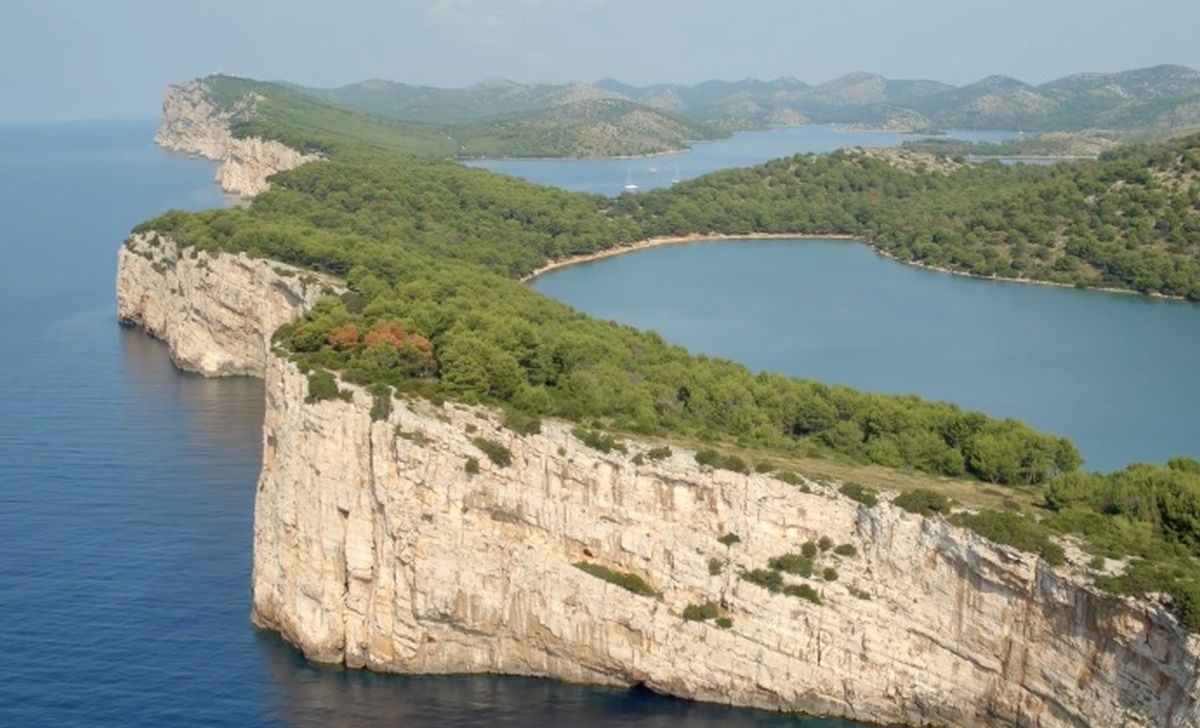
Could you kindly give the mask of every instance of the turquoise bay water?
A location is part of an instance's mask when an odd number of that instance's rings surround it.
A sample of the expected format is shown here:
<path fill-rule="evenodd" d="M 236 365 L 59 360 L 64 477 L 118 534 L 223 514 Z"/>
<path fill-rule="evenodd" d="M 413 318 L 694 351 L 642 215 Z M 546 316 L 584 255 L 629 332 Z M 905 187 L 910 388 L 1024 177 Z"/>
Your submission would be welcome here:
<path fill-rule="evenodd" d="M 532 282 L 535 289 L 591 314 L 659 332 L 670 342 L 760 368 L 878 391 L 921 394 L 992 414 L 1021 418 L 1042 429 L 1071 437 L 1080 447 L 1090 468 L 1108 470 L 1135 460 L 1162 461 L 1173 455 L 1200 455 L 1200 305 L 1055 287 L 985 281 L 923 270 L 884 259 L 859 242 L 831 240 L 750 240 L 703 242 L 654 248 L 551 271 Z"/>
<path fill-rule="evenodd" d="M 310 666 L 276 638 L 253 630 L 248 620 L 253 496 L 261 455 L 262 385 L 254 379 L 207 380 L 175 371 L 163 346 L 137 330 L 120 329 L 114 317 L 115 252 L 132 225 L 170 207 L 202 208 L 222 205 L 210 164 L 169 154 L 152 146 L 153 122 L 0 127 L 0 310 L 5 324 L 0 349 L 5 381 L 0 400 L 0 625 L 0 726 L 528 726 L 647 726 L 852 728 L 852 722 L 805 719 L 691 703 L 648 693 L 501 677 L 404 678 Z"/>
<path fill-rule="evenodd" d="M 766 132 L 739 132 L 726 139 L 698 143 L 684 152 L 629 159 L 490 159 L 470 161 L 469 165 L 576 191 L 612 195 L 620 193 L 627 182 L 637 184 L 640 190 L 670 185 L 675 177 L 689 179 L 718 169 L 753 165 L 772 159 L 800 153 L 825 152 L 851 146 L 874 147 L 897 146 L 905 141 L 926 138 L 918 135 L 889 132 L 864 132 L 844 130 L 835 125 L 809 125 L 776 128 Z M 1000 141 L 1018 136 L 1016 132 L 992 130 L 951 130 L 947 136 L 968 141 Z"/>

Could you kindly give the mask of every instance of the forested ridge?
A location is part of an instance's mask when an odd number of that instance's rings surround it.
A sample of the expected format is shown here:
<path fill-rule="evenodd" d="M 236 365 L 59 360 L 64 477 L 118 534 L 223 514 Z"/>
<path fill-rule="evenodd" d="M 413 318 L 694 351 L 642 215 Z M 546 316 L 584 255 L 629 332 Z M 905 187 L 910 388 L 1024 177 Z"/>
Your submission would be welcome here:
<path fill-rule="evenodd" d="M 1164 142 L 1123 145 L 1093 160 L 1047 165 L 964 164 L 952 157 L 890 151 L 847 150 L 823 155 L 796 155 L 753 167 L 720 171 L 669 188 L 607 201 L 558 196 L 572 227 L 549 225 L 532 231 L 555 238 L 536 247 L 472 253 L 492 260 L 498 268 L 512 274 L 527 274 L 544 260 L 658 234 L 779 232 L 851 234 L 900 260 L 980 276 L 1045 281 L 1081 287 L 1111 288 L 1200 300 L 1200 133 Z M 356 163 L 355 179 L 380 172 L 367 163 L 373 153 L 448 157 L 460 151 L 445 131 L 431 125 L 402 122 L 336 107 L 275 85 L 220 76 L 208 82 L 208 93 L 218 105 L 230 109 L 253 94 L 252 113 L 231 119 L 235 135 L 275 138 L 293 147 Z M 500 205 L 509 205 L 515 217 L 549 195 L 531 195 L 529 188 L 480 182 Z M 438 194 L 400 201 L 431 230 L 441 226 Z M 508 134 L 507 144 L 540 144 L 546 133 L 566 144 L 559 128 L 539 126 L 537 134 L 487 127 L 480 138 Z M 450 179 L 444 165 L 419 164 L 420 179 L 409 179 L 427 190 Z M 489 247 L 508 244 L 509 237 L 492 235 Z M 473 215 L 471 226 L 501 223 Z M 296 184 L 323 184 L 322 180 L 297 180 Z"/>
<path fill-rule="evenodd" d="M 274 341 L 309 374 L 311 398 L 338 397 L 341 381 L 364 385 L 385 403 L 393 393 L 500 406 L 515 430 L 535 429 L 541 416 L 568 419 L 601 431 L 685 438 L 778 455 L 827 455 L 934 474 L 1041 489 L 1043 516 L 993 510 L 963 517 L 964 523 L 992 538 L 1055 557 L 1049 534 L 1071 534 L 1093 553 L 1133 560 L 1101 583 L 1125 593 L 1170 592 L 1189 626 L 1200 626 L 1200 587 L 1194 566 L 1200 542 L 1200 466 L 1188 458 L 1162 466 L 1141 465 L 1107 476 L 1081 474 L 1079 454 L 1071 443 L 1023 424 L 909 396 L 871 394 L 771 373 L 754 373 L 735 363 L 691 354 L 654 334 L 587 317 L 520 284 L 518 278 L 551 260 L 626 243 L 658 233 L 779 231 L 862 234 L 893 254 L 935 264 L 955 259 L 957 248 L 990 250 L 1008 265 L 1034 259 L 1054 269 L 1056 263 L 1032 254 L 1039 231 L 1055 227 L 1067 241 L 1101 233 L 1093 254 L 1060 241 L 1048 247 L 1058 259 L 1125 255 L 1137 270 L 1171 268 L 1170 286 L 1195 286 L 1196 136 L 1166 145 L 1131 148 L 1094 164 L 1056 168 L 968 167 L 942 163 L 937 171 L 898 164 L 895 158 L 855 151 L 794 157 L 743 170 L 720 172 L 665 190 L 613 199 L 552 189 L 444 161 L 397 155 L 343 141 L 329 158 L 274 176 L 273 187 L 248 206 L 195 213 L 171 211 L 138 227 L 138 231 L 168 234 L 196 251 L 240 251 L 342 276 L 350 291 L 323 299 L 302 320 L 279 329 Z M 1102 213 L 1076 210 L 1080 195 Z"/>

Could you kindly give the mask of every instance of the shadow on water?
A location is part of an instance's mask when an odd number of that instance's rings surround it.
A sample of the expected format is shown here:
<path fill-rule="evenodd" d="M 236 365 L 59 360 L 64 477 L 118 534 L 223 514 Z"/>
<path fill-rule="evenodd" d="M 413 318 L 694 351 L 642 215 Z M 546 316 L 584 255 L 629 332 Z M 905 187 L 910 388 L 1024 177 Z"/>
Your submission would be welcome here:
<path fill-rule="evenodd" d="M 407 678 L 314 667 L 273 636 L 256 632 L 249 622 L 253 500 L 261 460 L 262 382 L 248 378 L 211 380 L 177 371 L 164 345 L 137 329 L 118 328 L 113 309 L 116 248 L 133 224 L 168 207 L 211 207 L 222 202 L 211 181 L 214 165 L 166 153 L 151 144 L 154 122 L 0 127 L 0 217 L 7 264 L 0 267 L 0 311 L 7 323 L 0 347 L 7 382 L 0 407 L 0 618 L 0 725 L 171 726 L 563 725 L 848 726 L 690 703 L 645 693 L 498 677 Z"/>
<path fill-rule="evenodd" d="M 756 710 L 724 707 L 662 696 L 644 688 L 631 689 L 578 685 L 536 678 L 489 676 L 406 677 L 312 665 L 273 633 L 259 633 L 258 646 L 271 678 L 276 717 L 290 728 L 348 728 L 365 725 L 529 726 L 539 724 L 585 728 L 607 726 L 731 728 L 865 728 L 865 724 L 837 719 L 815 719 Z"/>

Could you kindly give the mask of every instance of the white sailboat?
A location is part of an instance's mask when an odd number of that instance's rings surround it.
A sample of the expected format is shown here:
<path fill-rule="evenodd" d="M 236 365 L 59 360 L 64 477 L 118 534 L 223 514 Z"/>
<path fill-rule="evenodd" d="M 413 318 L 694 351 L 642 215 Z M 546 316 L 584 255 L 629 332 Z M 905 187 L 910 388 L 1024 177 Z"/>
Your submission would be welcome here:
<path fill-rule="evenodd" d="M 627 181 L 624 187 L 624 191 L 635 191 L 638 189 L 638 185 L 633 182 L 631 169 L 627 169 Z"/>
<path fill-rule="evenodd" d="M 675 184 L 681 181 L 678 164 L 675 167 L 675 172 L 670 183 Z"/>

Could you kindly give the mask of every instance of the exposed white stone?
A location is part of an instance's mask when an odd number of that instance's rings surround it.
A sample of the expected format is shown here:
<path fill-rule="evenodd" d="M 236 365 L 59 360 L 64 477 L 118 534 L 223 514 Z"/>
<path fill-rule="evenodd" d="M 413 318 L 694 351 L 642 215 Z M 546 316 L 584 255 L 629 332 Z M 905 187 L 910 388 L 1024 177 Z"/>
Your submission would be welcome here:
<path fill-rule="evenodd" d="M 541 434 L 518 438 L 483 410 L 397 401 L 387 421 L 371 421 L 369 395 L 355 389 L 352 400 L 306 403 L 307 380 L 291 363 L 271 355 L 265 342 L 273 327 L 312 302 L 311 290 L 279 291 L 299 278 L 275 273 L 277 264 L 234 256 L 174 257 L 174 266 L 145 260 L 138 243 L 120 255 L 121 318 L 141 323 L 168 342 L 177 361 L 207 371 L 267 372 L 263 467 L 256 498 L 252 587 L 254 623 L 278 631 L 313 660 L 399 673 L 504 673 L 619 685 L 643 684 L 664 693 L 714 702 L 914 725 L 1093 726 L 1197 726 L 1199 645 L 1158 604 L 1108 595 L 1027 555 L 936 520 L 919 518 L 884 503 L 869 510 L 816 483 L 811 494 L 767 476 L 704 471 L 686 451 L 655 464 L 634 465 L 630 455 L 605 455 L 583 446 L 563 424 L 548 423 Z M 742 581 L 737 575 L 822 535 L 857 546 L 856 558 L 821 557 L 840 572 L 835 582 L 809 581 L 824 597 L 820 606 Z M 579 559 L 638 574 L 663 593 L 661 600 L 635 595 L 574 568 Z M 717 600 L 734 623 L 729 630 L 680 618 L 687 603 Z M 510 467 L 495 467 L 470 441 L 479 435 L 505 443 L 514 457 Z M 726 531 L 743 540 L 729 549 L 716 541 Z M 711 558 L 729 560 L 722 574 L 709 574 Z M 482 472 L 469 477 L 463 463 L 477 457 Z"/>
<path fill-rule="evenodd" d="M 246 198 L 253 197 L 270 187 L 267 178 L 278 172 L 291 169 L 309 161 L 319 159 L 319 155 L 303 154 L 279 142 L 260 138 L 235 138 L 230 129 L 230 114 L 217 109 L 207 98 L 204 80 L 167 86 L 164 96 L 163 116 L 154 140 L 160 145 L 171 150 L 200 155 L 221 162 L 215 180 L 226 192 Z M 243 105 L 252 105 L 256 100 L 251 96 Z"/>
<path fill-rule="evenodd" d="M 326 289 L 340 290 L 339 284 L 332 279 L 277 262 L 253 259 L 243 254 L 207 254 L 188 249 L 181 251 L 169 236 L 153 233 L 143 233 L 132 236 L 118 253 L 116 289 L 118 317 L 121 322 L 138 325 L 167 343 L 175 364 L 181 368 L 208 376 L 241 375 L 262 376 L 273 332 L 311 306 Z"/>

